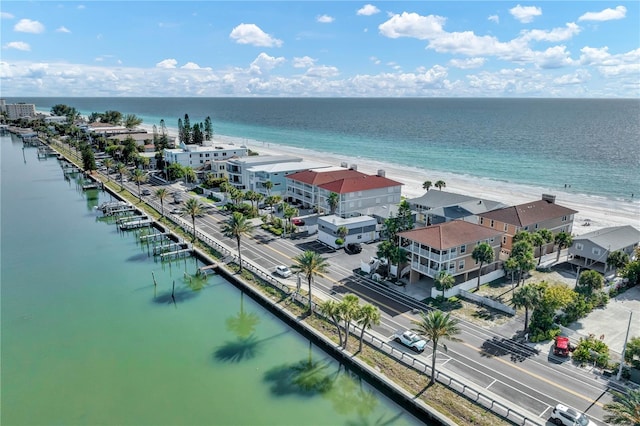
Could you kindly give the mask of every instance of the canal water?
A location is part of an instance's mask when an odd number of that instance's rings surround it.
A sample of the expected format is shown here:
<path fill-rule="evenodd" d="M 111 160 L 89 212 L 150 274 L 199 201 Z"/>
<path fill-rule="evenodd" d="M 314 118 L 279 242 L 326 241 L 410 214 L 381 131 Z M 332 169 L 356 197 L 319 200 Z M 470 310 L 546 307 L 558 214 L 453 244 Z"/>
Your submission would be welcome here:
<path fill-rule="evenodd" d="M 102 219 L 94 207 L 111 196 L 97 191 L 82 191 L 78 177 L 65 178 L 57 158 L 38 159 L 36 148 L 26 148 L 12 135 L 1 136 L 1 344 L 2 367 L 0 424 L 5 425 L 391 425 L 420 424 L 411 415 L 284 324 L 221 277 L 211 274 L 203 281 L 194 276 L 200 264 L 192 258 L 163 263 L 150 255 L 135 231 L 120 232 L 116 225 Z M 178 302 L 170 303 L 173 284 Z"/>

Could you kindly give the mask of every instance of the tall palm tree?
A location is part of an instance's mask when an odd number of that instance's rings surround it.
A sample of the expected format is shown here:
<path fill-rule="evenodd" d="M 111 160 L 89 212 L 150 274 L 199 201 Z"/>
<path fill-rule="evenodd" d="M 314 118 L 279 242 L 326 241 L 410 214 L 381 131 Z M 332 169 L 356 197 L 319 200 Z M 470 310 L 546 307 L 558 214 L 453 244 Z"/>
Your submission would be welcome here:
<path fill-rule="evenodd" d="M 231 238 L 235 238 L 237 244 L 237 248 L 239 259 L 240 272 L 242 272 L 243 266 L 241 252 L 241 237 L 250 235 L 253 230 L 253 227 L 246 217 L 241 212 L 234 212 L 223 225 L 221 230 L 224 236 Z"/>
<path fill-rule="evenodd" d="M 365 304 L 359 308 L 359 311 L 356 317 L 356 322 L 360 325 L 361 329 L 359 347 L 359 352 L 362 352 L 363 342 L 364 333 L 366 329 L 370 329 L 374 325 L 379 325 L 381 322 L 381 314 L 378 308 L 371 304 Z"/>
<path fill-rule="evenodd" d="M 442 298 L 445 299 L 445 291 L 453 287 L 455 283 L 455 278 L 450 274 L 446 271 L 443 270 L 438 273 L 434 279 L 434 283 L 437 289 L 442 291 Z"/>
<path fill-rule="evenodd" d="M 140 200 L 141 202 L 141 190 L 140 185 L 148 180 L 148 176 L 147 175 L 143 170 L 139 169 L 135 169 L 132 176 L 133 181 L 137 184 L 139 201 Z"/>
<path fill-rule="evenodd" d="M 442 180 L 439 180 L 435 182 L 434 186 L 440 190 L 442 190 L 442 188 L 446 187 L 446 183 Z"/>
<path fill-rule="evenodd" d="M 273 214 L 274 206 L 278 204 L 282 201 L 282 197 L 278 195 L 270 195 L 265 198 L 265 204 L 269 206 L 270 209 L 269 209 L 271 217 L 273 218 Z"/>
<path fill-rule="evenodd" d="M 491 245 L 486 242 L 482 242 L 475 247 L 472 253 L 472 257 L 475 261 L 480 263 L 479 268 L 476 290 L 479 290 L 482 273 L 482 268 L 484 264 L 488 264 L 493 262 L 495 257 L 495 253 Z"/>
<path fill-rule="evenodd" d="M 532 234 L 532 244 L 538 247 L 539 256 L 538 260 L 538 264 L 540 264 L 543 254 L 543 246 L 554 241 L 554 237 L 553 233 L 549 230 L 544 228 L 539 230 Z"/>
<path fill-rule="evenodd" d="M 378 249 L 376 253 L 377 257 L 386 259 L 387 263 L 386 272 L 386 276 L 390 276 L 390 272 L 391 258 L 393 257 L 393 253 L 395 249 L 395 245 L 390 241 L 383 241 L 378 245 Z"/>
<path fill-rule="evenodd" d="M 433 185 L 431 181 L 427 180 L 423 182 L 422 188 L 428 191 L 431 187 Z"/>
<path fill-rule="evenodd" d="M 346 294 L 343 298 L 340 304 L 339 303 L 342 318 L 344 322 L 345 336 L 343 348 L 347 350 L 348 338 L 350 334 L 350 330 L 351 322 L 356 319 L 359 311 L 359 299 L 356 295 L 350 294 Z"/>
<path fill-rule="evenodd" d="M 196 229 L 195 218 L 200 215 L 204 212 L 203 206 L 197 198 L 189 198 L 185 204 L 185 212 L 192 218 L 193 232 L 193 241 L 196 242 Z"/>
<path fill-rule="evenodd" d="M 516 309 L 521 308 L 525 308 L 525 315 L 524 330 L 528 329 L 529 310 L 534 308 L 539 303 L 542 296 L 542 292 L 540 287 L 532 284 L 528 284 L 515 291 L 512 296 L 512 304 Z"/>
<path fill-rule="evenodd" d="M 123 163 L 119 163 L 116 165 L 116 169 L 120 176 L 120 186 L 122 191 L 124 189 L 123 182 L 124 179 L 127 174 L 128 176 L 128 170 L 125 164 Z"/>
<path fill-rule="evenodd" d="M 430 384 L 434 384 L 436 373 L 435 367 L 436 361 L 436 353 L 439 340 L 444 339 L 452 341 L 459 341 L 456 335 L 460 333 L 458 326 L 458 320 L 450 317 L 449 313 L 445 314 L 441 311 L 435 310 L 426 314 L 420 311 L 420 320 L 412 320 L 415 327 L 413 331 L 432 342 L 432 360 Z M 446 352 L 447 350 L 446 345 L 443 345 Z"/>
<path fill-rule="evenodd" d="M 613 402 L 605 404 L 604 408 L 608 413 L 605 415 L 603 420 L 608 423 L 616 425 L 623 425 L 636 426 L 640 425 L 640 389 L 636 389 L 632 390 L 628 390 L 626 394 L 615 391 L 611 392 L 614 398 Z"/>
<path fill-rule="evenodd" d="M 514 244 L 510 256 L 511 258 L 515 259 L 518 264 L 518 269 L 519 273 L 518 280 L 518 287 L 522 280 L 525 272 L 527 272 L 535 267 L 535 263 L 533 255 L 533 247 L 528 241 L 522 240 Z"/>
<path fill-rule="evenodd" d="M 158 188 L 155 193 L 156 197 L 160 200 L 161 206 L 161 216 L 164 216 L 164 200 L 169 194 L 166 188 Z"/>
<path fill-rule="evenodd" d="M 560 253 L 563 248 L 571 247 L 573 240 L 572 236 L 568 232 L 563 231 L 557 234 L 556 234 L 554 238 L 554 242 L 558 247 L 556 262 L 558 262 L 560 257 Z"/>
<path fill-rule="evenodd" d="M 108 180 L 110 180 L 110 171 L 114 166 L 115 164 L 112 158 L 107 158 L 103 161 L 103 165 L 107 168 L 106 169 Z"/>
<path fill-rule="evenodd" d="M 312 285 L 314 276 L 325 273 L 329 266 L 327 260 L 317 253 L 313 251 L 308 250 L 292 259 L 296 263 L 290 268 L 295 272 L 300 272 L 306 277 L 308 284 L 309 292 L 309 314 L 311 313 L 313 308 L 312 303 Z"/>
<path fill-rule="evenodd" d="M 328 195 L 327 199 L 327 203 L 329 207 L 330 210 L 330 214 L 335 214 L 340 201 L 340 197 L 338 193 L 332 192 Z"/>
<path fill-rule="evenodd" d="M 339 338 L 339 346 L 342 347 L 343 345 L 342 332 L 341 333 L 340 321 L 342 321 L 340 304 L 332 299 L 328 299 L 320 304 L 319 307 L 320 313 L 325 316 L 330 318 L 334 324 L 336 326 Z"/>
<path fill-rule="evenodd" d="M 264 187 L 267 192 L 267 196 L 270 196 L 271 194 L 271 190 L 273 187 L 273 182 L 269 180 L 268 180 L 264 182 Z"/>

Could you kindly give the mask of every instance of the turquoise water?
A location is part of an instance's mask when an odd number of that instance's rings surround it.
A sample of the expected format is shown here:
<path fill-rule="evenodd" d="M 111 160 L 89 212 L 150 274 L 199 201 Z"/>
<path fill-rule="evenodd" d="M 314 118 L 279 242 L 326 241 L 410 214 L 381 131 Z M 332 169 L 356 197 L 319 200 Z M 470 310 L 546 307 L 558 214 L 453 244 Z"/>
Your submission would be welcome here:
<path fill-rule="evenodd" d="M 209 115 L 217 134 L 333 153 L 360 161 L 379 161 L 425 170 L 424 179 L 434 179 L 434 172 L 445 172 L 561 191 L 566 183 L 571 185 L 571 192 L 627 201 L 631 193 L 640 194 L 640 99 L 534 99 L 360 98 L 17 98 L 10 101 L 32 102 L 43 112 L 58 103 L 74 106 L 84 114 L 112 110 L 139 115 L 147 125 L 158 125 L 163 118 L 168 127 L 176 128 L 178 119 L 189 113 L 191 123 L 202 122 Z"/>
<path fill-rule="evenodd" d="M 93 207 L 111 197 L 100 192 L 83 192 L 75 179 L 64 180 L 61 167 L 53 157 L 39 161 L 33 148 L 22 149 L 22 143 L 4 136 L 0 139 L 2 154 L 1 252 L 2 272 L 1 306 L 2 342 L 1 425 L 292 425 L 419 424 L 412 416 L 315 347 L 219 276 L 210 275 L 201 290 L 192 277 L 199 265 L 193 258 L 166 263 L 156 262 L 134 232 L 120 232 L 115 225 L 100 219 Z M 179 297 L 176 305 L 167 303 L 174 281 Z"/>

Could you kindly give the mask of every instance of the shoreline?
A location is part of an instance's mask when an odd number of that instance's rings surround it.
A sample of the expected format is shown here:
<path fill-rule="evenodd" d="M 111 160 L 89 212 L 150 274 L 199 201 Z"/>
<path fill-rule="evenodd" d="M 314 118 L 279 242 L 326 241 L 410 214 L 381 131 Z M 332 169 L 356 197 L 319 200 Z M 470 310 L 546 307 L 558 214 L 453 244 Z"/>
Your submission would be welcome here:
<path fill-rule="evenodd" d="M 426 180 L 436 181 L 442 179 L 446 184 L 445 191 L 476 197 L 498 201 L 508 205 L 516 205 L 540 199 L 543 193 L 555 195 L 558 204 L 578 211 L 574 218 L 573 235 L 580 235 L 600 229 L 612 226 L 630 225 L 640 229 L 640 199 L 619 200 L 593 195 L 574 193 L 568 191 L 516 183 L 447 172 L 437 172 L 419 168 L 360 158 L 355 158 L 314 150 L 283 145 L 274 143 L 214 134 L 214 140 L 224 143 L 240 144 L 262 155 L 294 155 L 307 160 L 320 161 L 333 166 L 339 166 L 343 163 L 356 164 L 359 171 L 369 174 L 375 174 L 380 170 L 384 170 L 387 178 L 403 183 L 402 196 L 406 198 L 414 198 L 423 195 L 422 183 Z M 177 136 L 177 129 L 167 127 L 170 136 Z M 144 124 L 139 127 L 151 132 L 153 125 Z"/>

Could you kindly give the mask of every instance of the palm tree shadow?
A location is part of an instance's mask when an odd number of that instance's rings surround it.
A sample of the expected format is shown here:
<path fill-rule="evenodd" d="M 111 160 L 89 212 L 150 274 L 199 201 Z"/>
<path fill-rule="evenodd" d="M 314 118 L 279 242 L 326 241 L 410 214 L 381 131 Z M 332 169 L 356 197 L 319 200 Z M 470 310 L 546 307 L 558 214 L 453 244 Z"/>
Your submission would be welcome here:
<path fill-rule="evenodd" d="M 216 361 L 220 361 L 230 363 L 236 363 L 255 358 L 260 352 L 261 346 L 266 342 L 288 333 L 288 330 L 272 336 L 259 340 L 253 334 L 246 337 L 240 337 L 235 341 L 228 341 L 216 349 L 213 354 L 213 359 Z"/>
<path fill-rule="evenodd" d="M 427 382 L 429 383 L 421 390 L 415 395 L 415 398 L 419 398 L 433 385 L 431 382 Z"/>

